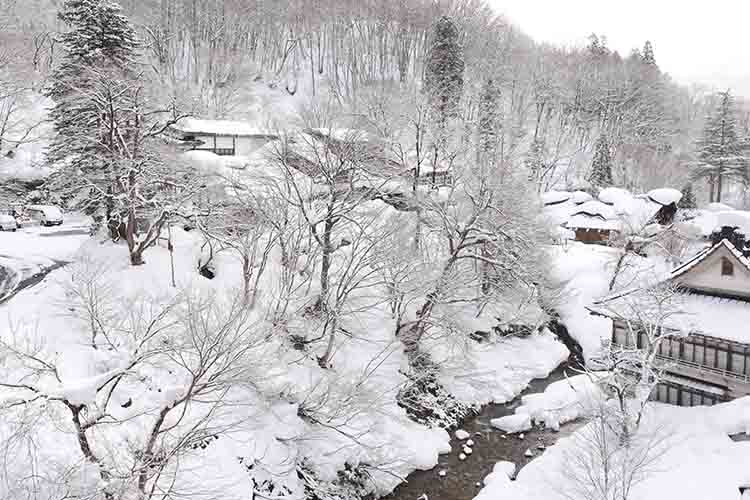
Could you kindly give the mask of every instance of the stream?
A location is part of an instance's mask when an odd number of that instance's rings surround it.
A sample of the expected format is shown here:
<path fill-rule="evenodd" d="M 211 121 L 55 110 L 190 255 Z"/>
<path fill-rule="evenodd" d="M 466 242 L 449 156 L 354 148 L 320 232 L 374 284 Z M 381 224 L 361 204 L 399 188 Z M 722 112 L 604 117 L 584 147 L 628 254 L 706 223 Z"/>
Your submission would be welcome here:
<path fill-rule="evenodd" d="M 517 471 L 543 452 L 545 448 L 555 443 L 557 439 L 571 434 L 580 424 L 575 421 L 561 427 L 559 432 L 537 427 L 523 434 L 524 438 L 520 439 L 519 435 L 509 435 L 491 425 L 491 419 L 513 414 L 515 409 L 519 406 L 523 395 L 541 392 L 551 383 L 565 378 L 566 374 L 573 375 L 567 363 L 564 363 L 545 378 L 532 380 L 525 391 L 508 403 L 487 405 L 475 416 L 467 418 L 460 428 L 472 434 L 470 439 L 474 441 L 473 452 L 463 462 L 458 458 L 465 441 L 459 441 L 455 436 L 455 431 L 451 432 L 451 454 L 440 455 L 438 464 L 435 468 L 425 471 L 416 471 L 409 475 L 404 483 L 397 487 L 394 492 L 384 498 L 396 500 L 416 500 L 424 495 L 430 500 L 470 500 L 475 497 L 483 486 L 483 479 L 492 472 L 493 467 L 497 461 L 509 461 L 515 463 Z M 527 450 L 531 450 L 534 456 L 526 457 Z M 446 471 L 445 477 L 440 477 L 439 471 Z"/>

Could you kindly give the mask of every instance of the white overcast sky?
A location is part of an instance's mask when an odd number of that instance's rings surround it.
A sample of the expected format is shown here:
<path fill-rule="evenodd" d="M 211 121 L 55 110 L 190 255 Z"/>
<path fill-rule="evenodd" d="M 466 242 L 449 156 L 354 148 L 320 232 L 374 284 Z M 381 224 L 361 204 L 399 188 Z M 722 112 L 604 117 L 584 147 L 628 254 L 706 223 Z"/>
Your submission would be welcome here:
<path fill-rule="evenodd" d="M 681 83 L 700 83 L 723 88 L 730 88 L 737 94 L 750 97 L 750 0 L 625 0 L 616 2 L 611 0 L 488 0 L 495 10 L 503 14 L 536 40 L 561 45 L 583 45 L 589 33 L 606 34 L 609 47 L 625 56 L 635 47 L 642 47 L 645 40 L 651 40 L 658 65 Z"/>

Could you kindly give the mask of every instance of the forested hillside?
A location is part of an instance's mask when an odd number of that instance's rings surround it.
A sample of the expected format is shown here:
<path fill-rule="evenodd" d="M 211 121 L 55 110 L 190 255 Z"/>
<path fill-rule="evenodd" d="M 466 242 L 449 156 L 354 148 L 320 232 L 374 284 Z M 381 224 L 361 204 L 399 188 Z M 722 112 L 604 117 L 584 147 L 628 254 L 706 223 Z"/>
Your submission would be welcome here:
<path fill-rule="evenodd" d="M 637 190 L 668 184 L 683 185 L 692 171 L 694 147 L 706 117 L 716 102 L 706 89 L 680 87 L 658 68 L 658 49 L 646 41 L 627 55 L 608 50 L 605 36 L 590 35 L 588 46 L 567 49 L 538 45 L 480 1 L 435 2 L 429 1 L 292 1 L 149 0 L 123 2 L 124 10 L 136 25 L 143 42 L 146 71 L 153 72 L 165 101 L 171 97 L 201 116 L 242 118 L 281 126 L 312 100 L 333 100 L 340 110 L 368 118 L 384 134 L 406 133 L 407 123 L 419 114 L 419 96 L 433 24 L 440 15 L 448 13 L 457 25 L 465 64 L 465 82 L 461 103 L 462 124 L 470 134 L 480 122 L 482 90 L 491 79 L 498 91 L 490 106 L 496 107 L 500 163 L 512 169 L 526 169 L 541 191 L 552 187 L 580 187 L 590 178 L 592 159 L 603 147 L 611 153 L 614 183 Z M 53 34 L 62 28 L 54 16 L 55 2 L 41 2 L 32 10 L 15 2 L 5 3 L 4 37 L 17 44 L 23 55 L 18 62 L 39 81 L 61 52 Z M 747 113 L 739 119 L 747 134 Z"/>
<path fill-rule="evenodd" d="M 630 495 L 637 484 L 668 484 L 688 500 L 707 498 L 686 479 L 682 461 L 728 470 L 723 499 L 734 499 L 743 462 L 726 437 L 744 424 L 746 402 L 673 417 L 681 441 L 664 452 L 649 397 L 667 382 L 661 363 L 680 307 L 680 287 L 653 285 L 712 241 L 719 284 L 740 287 L 750 268 L 746 237 L 733 231 L 750 226 L 750 215 L 720 202 L 750 205 L 750 113 L 741 97 L 678 84 L 659 68 L 659 49 L 645 39 L 627 55 L 610 50 L 605 35 L 591 35 L 582 46 L 563 48 L 537 43 L 478 0 L 0 0 L 0 452 L 0 498 L 12 500 L 360 500 L 392 496 L 398 500 L 454 500 L 515 498 L 652 500 L 666 495 Z M 614 323 L 599 298 L 634 300 L 631 332 L 650 324 L 648 341 L 613 346 Z M 748 350 L 704 343 L 692 363 L 715 358 L 714 377 Z M 728 398 L 702 383 L 692 392 L 673 393 L 715 404 Z M 733 309 L 750 318 L 745 292 Z M 648 467 L 673 452 L 658 473 Z M 530 385 L 545 392 L 518 399 Z"/>

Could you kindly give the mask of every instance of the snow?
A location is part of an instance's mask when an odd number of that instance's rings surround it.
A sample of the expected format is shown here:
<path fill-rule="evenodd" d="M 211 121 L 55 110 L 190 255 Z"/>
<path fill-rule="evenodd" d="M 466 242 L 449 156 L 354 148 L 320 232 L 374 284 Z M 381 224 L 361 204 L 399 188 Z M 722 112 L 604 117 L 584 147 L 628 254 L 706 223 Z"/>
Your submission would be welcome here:
<path fill-rule="evenodd" d="M 663 205 L 676 204 L 680 201 L 682 197 L 682 193 L 678 190 L 671 188 L 658 188 L 648 192 L 648 197 L 655 202 Z"/>
<path fill-rule="evenodd" d="M 455 431 L 455 435 L 456 439 L 461 440 L 465 440 L 469 438 L 470 434 L 466 431 L 462 429 L 459 429 Z"/>
<path fill-rule="evenodd" d="M 335 481 L 348 464 L 378 464 L 379 470 L 370 470 L 372 494 L 382 495 L 392 490 L 402 478 L 414 470 L 435 468 L 440 454 L 451 452 L 449 433 L 414 423 L 396 403 L 395 396 L 405 379 L 401 371 L 407 360 L 400 342 L 394 336 L 389 314 L 378 306 L 342 323 L 348 330 L 367 334 L 340 337 L 333 370 L 321 370 L 314 359 L 305 359 L 275 336 L 257 354 L 259 372 L 263 374 L 254 390 L 227 396 L 239 399 L 251 418 L 200 451 L 181 460 L 177 476 L 182 486 L 199 492 L 221 491 L 231 498 L 251 498 L 252 481 L 272 480 L 296 493 L 303 487 L 291 462 L 306 462 L 320 481 Z M 194 273 L 201 242 L 199 234 L 172 227 L 177 288 L 170 287 L 170 256 L 162 242 L 145 253 L 146 264 L 137 268 L 129 267 L 126 247 L 88 238 L 83 219 L 70 213 L 61 229 L 27 228 L 15 233 L 0 233 L 3 250 L 20 269 L 38 255 L 36 268 L 52 261 L 50 256 L 76 262 L 50 274 L 41 285 L 22 291 L 0 308 L 0 323 L 14 325 L 13 331 L 24 331 L 50 355 L 54 353 L 61 381 L 47 381 L 42 385 L 47 395 L 65 397 L 77 404 L 96 405 L 98 387 L 108 378 L 118 374 L 130 358 L 104 349 L 92 350 L 86 325 L 68 309 L 70 285 L 80 279 L 87 265 L 104 270 L 103 283 L 112 289 L 115 303 L 132 304 L 143 293 L 153 305 L 162 304 L 181 289 L 200 294 L 217 294 L 217 300 L 240 285 L 240 261 L 226 252 L 216 256 L 217 279 L 209 281 Z M 425 342 L 425 347 L 441 366 L 440 381 L 450 392 L 471 405 L 508 401 L 516 397 L 532 379 L 548 375 L 569 353 L 547 330 L 522 338 L 497 338 L 481 344 L 470 340 L 458 345 L 438 336 Z M 138 439 L 141 420 L 163 405 L 171 405 L 183 393 L 182 375 L 162 373 L 155 365 L 132 375 L 135 381 L 116 394 L 114 418 L 129 422 L 122 434 L 115 433 L 116 425 L 103 430 L 114 447 L 127 448 L 125 441 Z M 302 401 L 308 402 L 343 432 L 299 417 Z M 464 318 L 459 310 L 455 317 L 486 329 L 490 318 L 476 318 L 473 312 Z M 303 331 L 310 326 L 303 319 L 287 324 L 291 332 Z M 466 449 L 460 449 L 463 460 L 472 452 L 468 433 L 455 432 L 466 441 Z M 256 463 L 251 474 L 237 462 L 237 456 Z M 69 432 L 69 428 L 47 430 L 52 437 Z M 383 214 L 383 203 L 377 202 L 367 209 Z M 522 308 L 514 303 L 507 308 L 520 318 Z M 341 400 L 354 405 L 351 412 L 339 406 Z M 62 232 L 80 227 L 81 235 Z M 258 311 L 266 304 L 260 296 Z M 499 311 L 488 305 L 491 316 Z M 60 422 L 70 422 L 63 413 Z M 190 411 L 201 412 L 200 404 Z M 130 407 L 122 407 L 130 399 Z"/>
<path fill-rule="evenodd" d="M 210 134 L 231 136 L 232 135 L 242 136 L 271 135 L 268 130 L 257 126 L 251 123 L 243 121 L 219 120 L 201 119 L 190 117 L 180 118 L 174 128 L 188 134 Z"/>
<path fill-rule="evenodd" d="M 613 187 L 607 187 L 609 188 L 602 189 L 597 198 L 602 202 L 609 205 L 614 205 L 619 202 L 626 201 L 632 199 L 633 195 L 627 190 L 621 188 Z"/>
<path fill-rule="evenodd" d="M 526 388 L 531 380 L 545 377 L 567 358 L 569 351 L 547 330 L 522 338 L 514 337 L 501 339 L 496 342 L 468 345 L 471 349 L 460 348 L 442 343 L 430 343 L 429 351 L 433 360 L 441 366 L 439 380 L 447 390 L 461 401 L 470 404 L 504 403 L 513 399 Z"/>
<path fill-rule="evenodd" d="M 607 318 L 591 315 L 587 308 L 596 300 L 609 294 L 609 282 L 620 254 L 617 249 L 598 245 L 589 245 L 578 242 L 573 242 L 565 247 L 554 247 L 549 250 L 553 267 L 553 275 L 564 287 L 563 300 L 557 305 L 557 309 L 570 334 L 581 346 L 587 360 L 598 353 L 604 341 L 611 335 L 611 321 Z M 645 280 L 649 282 L 669 275 L 672 267 L 666 259 L 657 257 L 644 258 L 630 255 L 625 268 L 618 279 L 614 290 L 629 288 Z"/>
<path fill-rule="evenodd" d="M 713 202 L 706 205 L 705 209 L 712 212 L 716 212 L 729 211 L 734 210 L 734 208 L 726 204 L 717 202 Z"/>
<path fill-rule="evenodd" d="M 552 205 L 560 203 L 567 201 L 572 197 L 571 193 L 563 191 L 556 191 L 548 191 L 542 194 L 541 198 L 544 205 Z"/>
<path fill-rule="evenodd" d="M 576 214 L 584 214 L 603 217 L 605 219 L 613 219 L 617 216 L 615 210 L 610 206 L 600 201 L 592 200 L 579 205 L 577 208 Z"/>
<path fill-rule="evenodd" d="M 590 194 L 584 191 L 574 191 L 571 198 L 575 204 L 581 204 L 592 200 L 594 198 Z"/>
<path fill-rule="evenodd" d="M 654 403 L 648 404 L 640 432 L 646 441 L 649 435 L 657 435 L 664 443 L 653 445 L 664 452 L 649 469 L 642 481 L 636 484 L 628 498 L 632 500 L 658 500 L 666 498 L 678 498 L 682 500 L 736 500 L 739 496 L 738 486 L 748 485 L 747 463 L 750 458 L 750 447 L 747 442 L 734 442 L 727 436 L 745 431 L 750 425 L 750 398 L 746 397 L 731 402 L 709 407 L 676 407 Z M 580 475 L 573 474 L 576 462 L 570 460 L 571 455 L 582 453 L 581 447 L 586 445 L 586 437 L 592 423 L 578 429 L 572 436 L 563 438 L 524 467 L 518 474 L 515 481 L 506 481 L 494 471 L 477 498 L 481 500 L 499 500 L 509 498 L 516 500 L 562 500 L 570 497 L 574 481 L 579 481 Z"/>
<path fill-rule="evenodd" d="M 544 423 L 547 428 L 558 430 L 561 425 L 588 415 L 599 406 L 603 396 L 592 375 L 584 374 L 579 374 L 566 379 L 554 382 L 546 387 L 544 392 L 522 396 L 521 405 L 516 409 L 514 417 L 524 417 L 537 424 Z"/>
<path fill-rule="evenodd" d="M 671 302 L 672 306 L 682 313 L 673 315 L 664 321 L 664 326 L 679 331 L 687 333 L 696 333 L 743 343 L 750 343 L 750 331 L 744 328 L 738 328 L 738 325 L 745 325 L 750 324 L 750 303 L 745 301 L 700 294 L 681 293 L 676 295 Z M 628 303 L 636 298 L 640 292 L 633 292 L 632 296 L 625 296 L 621 299 L 606 302 L 606 311 L 627 315 L 629 310 Z M 594 306 L 594 310 L 600 309 Z"/>
<path fill-rule="evenodd" d="M 515 414 L 493 419 L 491 421 L 492 426 L 509 433 L 518 433 L 530 430 L 532 426 L 530 415 L 523 413 Z"/>

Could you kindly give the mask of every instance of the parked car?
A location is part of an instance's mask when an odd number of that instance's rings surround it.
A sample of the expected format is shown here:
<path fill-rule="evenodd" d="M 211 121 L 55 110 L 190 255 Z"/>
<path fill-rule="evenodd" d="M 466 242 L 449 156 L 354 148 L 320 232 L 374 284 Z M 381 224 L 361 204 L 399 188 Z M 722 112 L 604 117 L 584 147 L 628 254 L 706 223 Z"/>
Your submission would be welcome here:
<path fill-rule="evenodd" d="M 0 214 L 0 231 L 16 231 L 18 227 L 17 221 L 13 216 L 6 214 Z"/>
<path fill-rule="evenodd" d="M 49 205 L 31 205 L 26 207 L 26 211 L 32 220 L 44 226 L 61 225 L 63 222 L 63 215 L 61 209 L 55 206 Z"/>

